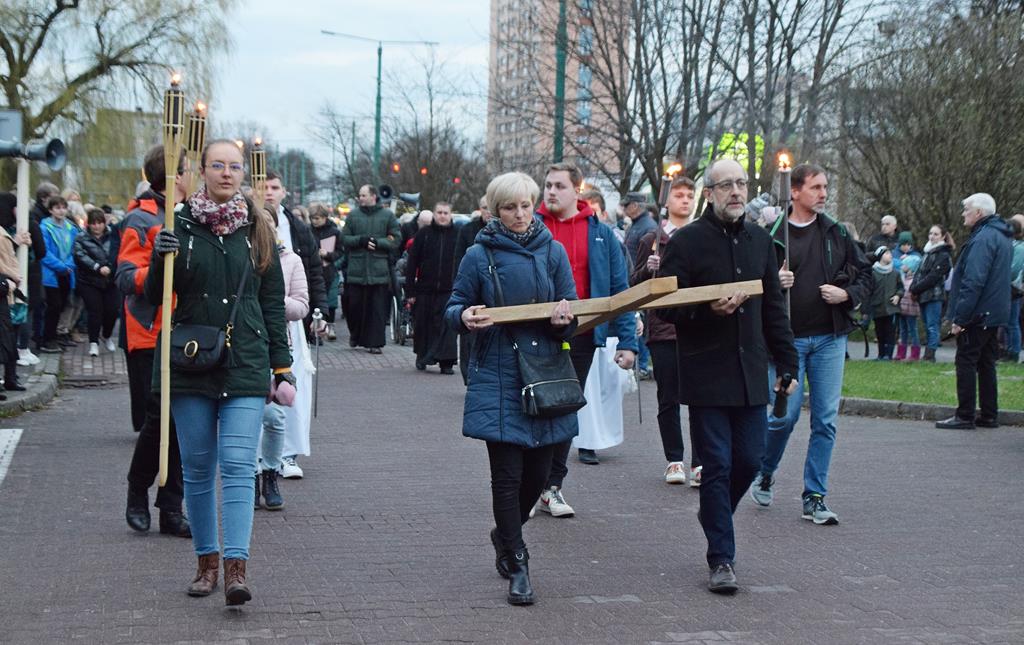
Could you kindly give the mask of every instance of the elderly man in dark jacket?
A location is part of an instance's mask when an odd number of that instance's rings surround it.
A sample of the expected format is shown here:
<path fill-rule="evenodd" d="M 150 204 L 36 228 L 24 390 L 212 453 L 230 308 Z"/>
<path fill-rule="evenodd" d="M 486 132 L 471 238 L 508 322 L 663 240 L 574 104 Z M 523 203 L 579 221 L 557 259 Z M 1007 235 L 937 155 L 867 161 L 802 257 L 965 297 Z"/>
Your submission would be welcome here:
<path fill-rule="evenodd" d="M 414 237 L 408 252 L 405 282 L 406 296 L 413 308 L 415 367 L 422 372 L 428 365 L 439 364 L 441 374 L 454 374 L 453 367 L 457 354 L 456 334 L 444 324 L 445 309 L 452 291 L 453 278 L 456 271 L 454 262 L 457 232 L 452 223 L 451 205 L 445 201 L 435 204 L 434 218 L 431 224 L 420 229 Z"/>
<path fill-rule="evenodd" d="M 734 593 L 738 588 L 734 571 L 735 543 L 732 514 L 755 476 L 764 450 L 767 425 L 766 407 L 769 399 L 769 361 L 773 360 L 780 372 L 796 373 L 798 362 L 778 275 L 772 241 L 767 232 L 744 219 L 747 178 L 741 166 L 733 160 L 720 160 L 709 167 L 704 195 L 709 205 L 701 219 L 672 235 L 661 265 L 661 276 L 676 276 L 680 289 L 745 280 L 761 280 L 764 295 L 751 297 L 740 291 L 711 303 L 657 311 L 659 316 L 676 325 L 681 402 L 689 407 L 690 422 L 703 464 L 699 517 L 708 542 L 707 560 L 711 570 L 708 589 L 717 593 Z M 780 379 L 776 379 L 774 389 L 779 389 Z"/>
<path fill-rule="evenodd" d="M 954 271 L 946 317 L 952 322 L 952 333 L 957 337 L 956 368 L 958 405 L 955 416 L 936 423 L 939 428 L 972 429 L 976 426 L 998 428 L 998 412 L 996 362 L 999 354 L 997 330 L 1009 322 L 1010 306 L 1010 270 L 1012 259 L 1011 229 L 996 213 L 995 201 L 989 194 L 977 193 L 962 201 L 964 223 L 971 233 L 958 258 Z M 975 419 L 976 395 L 980 404 L 980 414 Z"/>

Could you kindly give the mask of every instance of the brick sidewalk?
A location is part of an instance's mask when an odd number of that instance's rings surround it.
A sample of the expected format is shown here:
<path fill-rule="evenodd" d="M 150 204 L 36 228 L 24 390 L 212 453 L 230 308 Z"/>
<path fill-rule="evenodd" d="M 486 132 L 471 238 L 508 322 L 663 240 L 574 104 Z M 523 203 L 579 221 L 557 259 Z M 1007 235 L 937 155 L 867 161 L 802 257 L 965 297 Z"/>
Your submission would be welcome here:
<path fill-rule="evenodd" d="M 15 420 L 23 434 L 0 492 L 0 642 L 13 643 L 323 642 L 758 643 L 1021 643 L 1024 639 L 1024 582 L 1020 576 L 1024 510 L 1020 473 L 1024 436 L 1019 430 L 944 432 L 922 423 L 841 417 L 829 500 L 843 521 L 838 527 L 815 527 L 799 518 L 801 457 L 807 436 L 806 420 L 798 428 L 779 475 L 777 507 L 761 510 L 745 499 L 737 514 L 741 592 L 729 599 L 705 591 L 704 539 L 696 522 L 697 492 L 661 482 L 664 464 L 654 423 L 654 385 L 642 383 L 647 422 L 639 427 L 632 398 L 626 407 L 626 444 L 603 452 L 600 467 L 571 464 L 565 492 L 579 516 L 562 521 L 542 515 L 525 527 L 538 605 L 513 609 L 504 603 L 505 584 L 493 570 L 487 462 L 483 443 L 461 437 L 462 380 L 413 370 L 411 351 L 390 346 L 377 358 L 340 341 L 322 349 L 321 413 L 313 428 L 313 455 L 300 461 L 308 477 L 283 483 L 286 510 L 256 513 L 250 573 L 255 598 L 241 613 L 225 610 L 221 593 L 206 599 L 190 599 L 182 592 L 195 567 L 189 541 L 131 532 L 124 524 L 124 476 L 135 437 L 129 429 L 126 387 L 66 390 L 47 408 Z"/>

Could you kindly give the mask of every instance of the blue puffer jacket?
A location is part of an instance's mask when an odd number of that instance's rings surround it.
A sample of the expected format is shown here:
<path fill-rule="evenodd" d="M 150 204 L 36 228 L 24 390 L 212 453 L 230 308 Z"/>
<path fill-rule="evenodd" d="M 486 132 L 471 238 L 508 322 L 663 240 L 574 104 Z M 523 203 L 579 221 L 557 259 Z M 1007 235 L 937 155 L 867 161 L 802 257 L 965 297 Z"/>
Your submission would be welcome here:
<path fill-rule="evenodd" d="M 488 441 L 502 442 L 531 448 L 566 441 L 578 434 L 577 414 L 573 413 L 552 419 L 527 417 L 521 410 L 521 390 L 523 386 L 510 336 L 514 336 L 520 351 L 547 356 L 561 350 L 562 343 L 570 337 L 576 324 L 556 329 L 547 320 L 511 325 L 497 325 L 477 332 L 468 366 L 469 383 L 464 406 L 463 435 Z M 459 333 L 471 333 L 462 323 L 461 316 L 464 309 L 473 305 L 498 306 L 485 246 L 492 251 L 506 306 L 577 298 L 567 252 L 538 221 L 539 233 L 524 247 L 502 233 L 493 221 L 479 233 L 460 264 L 445 315 L 446 323 Z"/>
<path fill-rule="evenodd" d="M 46 249 L 46 253 L 41 260 L 42 268 L 42 283 L 44 287 L 58 287 L 58 275 L 63 276 L 67 274 L 70 278 L 70 286 L 73 291 L 76 284 L 76 266 L 73 252 L 75 239 L 80 230 L 66 218 L 59 224 L 51 217 L 47 217 L 40 223 L 40 228 Z"/>
<path fill-rule="evenodd" d="M 998 215 L 994 214 L 980 220 L 975 224 L 967 241 L 962 249 L 955 265 L 947 312 L 950 321 L 962 327 L 976 325 L 988 328 L 1003 326 L 1009 322 L 1010 304 L 1010 270 L 1012 258 L 1011 229 Z"/>
<path fill-rule="evenodd" d="M 628 267 L 622 248 L 610 226 L 600 222 L 596 216 L 590 216 L 588 220 L 588 265 L 590 276 L 590 297 L 594 298 L 611 296 L 629 288 Z M 609 323 L 603 323 L 594 328 L 593 337 L 595 347 L 604 347 L 611 328 L 611 334 L 618 338 L 617 350 L 638 351 L 638 343 L 636 335 L 636 320 L 634 312 L 628 311 L 614 319 Z"/>

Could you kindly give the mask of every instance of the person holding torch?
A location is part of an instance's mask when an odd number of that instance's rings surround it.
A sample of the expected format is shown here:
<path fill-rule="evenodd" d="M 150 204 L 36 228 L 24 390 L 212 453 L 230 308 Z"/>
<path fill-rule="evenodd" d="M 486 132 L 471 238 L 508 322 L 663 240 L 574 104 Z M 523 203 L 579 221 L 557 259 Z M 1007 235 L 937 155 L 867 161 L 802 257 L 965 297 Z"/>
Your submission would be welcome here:
<path fill-rule="evenodd" d="M 162 230 L 154 238 L 153 258 L 144 285 L 145 296 L 153 305 L 162 302 L 165 272 L 163 258 L 173 253 L 174 324 L 225 330 L 227 338 L 222 362 L 205 371 L 190 371 L 174 359 L 169 367 L 170 406 L 177 426 L 186 500 L 199 568 L 187 591 L 192 596 L 208 596 L 217 585 L 221 549 L 218 539 L 218 514 L 223 525 L 226 605 L 240 605 L 252 598 L 245 578 L 253 518 L 253 478 L 262 412 L 271 381 L 294 383 L 286 332 L 283 278 L 276 247 L 276 233 L 267 218 L 260 217 L 239 191 L 245 171 L 241 150 L 230 140 L 218 140 L 208 144 L 200 157 L 200 172 L 204 183 L 175 216 L 174 231 Z M 219 465 L 222 484 L 221 507 L 218 513 L 215 482 Z"/>

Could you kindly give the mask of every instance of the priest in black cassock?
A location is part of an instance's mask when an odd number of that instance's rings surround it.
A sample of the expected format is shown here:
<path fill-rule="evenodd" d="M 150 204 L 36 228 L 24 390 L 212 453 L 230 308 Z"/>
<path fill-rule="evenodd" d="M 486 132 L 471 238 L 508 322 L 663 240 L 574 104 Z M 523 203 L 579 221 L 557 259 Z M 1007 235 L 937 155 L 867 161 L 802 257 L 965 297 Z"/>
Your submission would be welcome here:
<path fill-rule="evenodd" d="M 406 295 L 412 306 L 414 330 L 414 351 L 416 355 L 416 369 L 423 371 L 429 365 L 439 364 L 441 374 L 454 374 L 453 366 L 457 358 L 457 336 L 443 322 L 444 311 L 452 290 L 457 232 L 452 223 L 451 204 L 440 202 L 435 205 L 433 222 L 417 232 L 409 249 L 406 267 Z"/>

